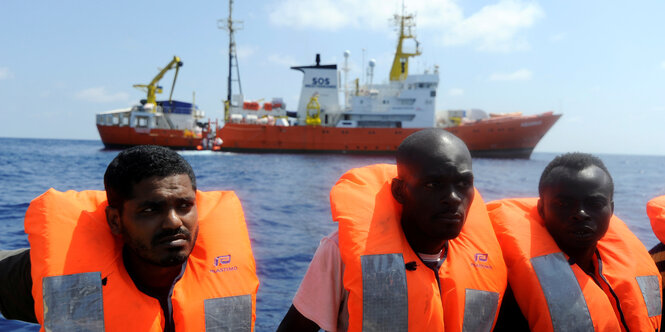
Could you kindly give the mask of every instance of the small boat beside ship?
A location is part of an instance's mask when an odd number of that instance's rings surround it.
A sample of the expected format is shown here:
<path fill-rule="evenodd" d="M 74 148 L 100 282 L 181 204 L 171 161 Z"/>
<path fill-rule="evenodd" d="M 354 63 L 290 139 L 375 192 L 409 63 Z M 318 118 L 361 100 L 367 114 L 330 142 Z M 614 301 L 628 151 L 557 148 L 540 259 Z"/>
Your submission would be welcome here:
<path fill-rule="evenodd" d="M 230 95 L 225 104 L 225 124 L 217 132 L 217 137 L 222 140 L 221 150 L 243 152 L 287 152 L 357 153 L 361 154 L 393 152 L 404 138 L 414 132 L 424 128 L 439 127 L 454 133 L 466 143 L 474 157 L 505 158 L 529 158 L 533 150 L 540 140 L 562 115 L 551 112 L 525 116 L 520 113 L 503 114 L 491 116 L 480 110 L 454 110 L 437 114 L 435 110 L 437 91 L 439 79 L 437 66 L 421 74 L 409 74 L 409 58 L 420 55 L 419 44 L 412 33 L 415 23 L 412 15 L 395 15 L 399 28 L 399 37 L 388 84 L 372 84 L 372 78 L 363 87 L 355 80 L 355 88 L 350 92 L 345 81 L 344 88 L 340 91 L 338 79 L 340 75 L 336 64 L 322 65 L 318 54 L 314 65 L 291 67 L 304 75 L 297 112 L 287 112 L 279 99 L 262 104 L 243 100 L 242 94 Z M 415 42 L 416 50 L 410 53 L 404 50 L 403 45 L 409 38 Z M 370 61 L 370 79 L 373 75 L 374 63 Z M 230 63 L 228 83 L 230 88 L 232 82 Z M 234 47 L 230 47 L 230 62 L 234 55 Z M 340 93 L 344 96 L 344 105 L 339 104 Z M 346 63 L 341 72 L 349 72 Z M 233 41 L 233 29 L 229 29 Z M 350 52 L 345 52 L 347 60 Z"/>
<path fill-rule="evenodd" d="M 96 124 L 102 141 L 106 148 L 115 149 L 147 144 L 165 146 L 177 149 L 195 149 L 207 144 L 209 138 L 214 138 L 214 125 L 209 122 L 204 122 L 204 113 L 195 104 L 171 99 L 160 101 L 156 101 L 156 94 L 162 92 L 162 88 L 157 84 L 168 70 L 175 69 L 175 73 L 171 92 L 172 96 L 179 68 L 183 65 L 178 57 L 174 56 L 167 66 L 160 71 L 150 84 L 138 84 L 133 86 L 147 91 L 147 98 L 137 105 L 127 108 L 98 113 L 96 117 Z"/>

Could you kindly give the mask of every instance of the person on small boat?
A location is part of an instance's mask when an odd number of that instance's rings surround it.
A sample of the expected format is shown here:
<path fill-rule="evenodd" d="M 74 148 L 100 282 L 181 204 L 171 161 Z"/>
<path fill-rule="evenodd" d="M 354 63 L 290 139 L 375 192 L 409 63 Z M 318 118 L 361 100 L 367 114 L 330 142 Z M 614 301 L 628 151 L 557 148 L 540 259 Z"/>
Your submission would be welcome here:
<path fill-rule="evenodd" d="M 585 153 L 569 153 L 558 156 L 547 165 L 539 179 L 539 198 L 507 199 L 488 203 L 487 208 L 497 237 L 500 243 L 508 269 L 509 288 L 499 316 L 496 331 L 518 331 L 522 330 L 541 331 L 659 331 L 661 326 L 661 278 L 655 265 L 644 246 L 622 221 L 614 215 L 614 185 L 610 173 L 599 158 Z"/>
<path fill-rule="evenodd" d="M 10 319 L 16 318 L 41 323 L 46 330 L 61 331 L 75 330 L 186 331 L 218 330 L 251 331 L 254 325 L 256 296 L 259 282 L 255 272 L 255 264 L 240 202 L 233 192 L 201 192 L 196 190 L 196 180 L 192 168 L 182 156 L 167 148 L 155 146 L 137 146 L 121 152 L 109 165 L 104 176 L 105 191 L 59 192 L 52 189 L 31 202 L 25 217 L 25 226 L 31 250 L 20 251 L 3 259 L 0 269 L 0 287 L 2 315 Z M 35 303 L 32 311 L 25 304 L 29 299 Z M 23 285 L 35 283 L 31 292 Z M 5 261 L 16 267 L 7 271 Z M 19 284 L 21 290 L 8 290 Z M 3 297 L 9 292 L 14 292 L 9 299 Z M 7 280 L 6 276 L 11 274 L 15 280 Z M 24 303 L 17 307 L 13 302 Z"/>
<path fill-rule="evenodd" d="M 663 280 L 665 283 L 665 207 L 665 195 L 651 199 L 647 204 L 646 209 L 654 234 L 661 241 L 652 248 L 649 252 L 656 264 Z M 662 300 L 665 307 L 665 299 Z"/>
<path fill-rule="evenodd" d="M 493 327 L 507 282 L 507 271 L 482 198 L 475 188 L 471 156 L 465 144 L 451 133 L 440 129 L 426 129 L 412 134 L 401 143 L 396 152 L 396 165 L 375 165 L 349 170 L 331 190 L 331 207 L 333 218 L 339 225 L 338 230 L 323 239 L 313 258 L 288 311 L 277 331 L 316 331 L 320 328 L 329 331 L 490 331 Z"/>

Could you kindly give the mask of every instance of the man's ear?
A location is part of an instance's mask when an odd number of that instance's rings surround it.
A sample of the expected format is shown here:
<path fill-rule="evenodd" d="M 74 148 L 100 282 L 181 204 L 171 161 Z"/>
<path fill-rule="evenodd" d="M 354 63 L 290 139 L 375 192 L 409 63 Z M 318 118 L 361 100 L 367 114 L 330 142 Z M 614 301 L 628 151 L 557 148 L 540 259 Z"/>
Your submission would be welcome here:
<path fill-rule="evenodd" d="M 612 199 L 611 204 L 611 208 L 613 214 L 614 208 L 614 202 Z"/>
<path fill-rule="evenodd" d="M 544 221 L 543 204 L 543 200 L 540 198 L 539 197 L 537 204 L 537 209 L 539 214 L 542 220 L 543 219 Z"/>
<path fill-rule="evenodd" d="M 391 191 L 394 198 L 398 203 L 403 204 L 404 198 L 404 183 L 401 179 L 395 178 L 392 179 L 391 187 Z"/>
<path fill-rule="evenodd" d="M 119 209 L 114 207 L 108 206 L 105 209 L 106 219 L 111 231 L 115 235 L 119 235 L 122 233 L 122 229 L 121 218 Z"/>

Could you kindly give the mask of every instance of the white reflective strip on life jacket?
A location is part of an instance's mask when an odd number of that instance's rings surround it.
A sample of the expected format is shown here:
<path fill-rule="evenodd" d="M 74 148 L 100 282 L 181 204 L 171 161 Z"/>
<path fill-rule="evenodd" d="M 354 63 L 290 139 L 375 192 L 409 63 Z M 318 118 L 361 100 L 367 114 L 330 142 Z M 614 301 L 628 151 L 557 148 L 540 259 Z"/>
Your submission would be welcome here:
<path fill-rule="evenodd" d="M 205 322 L 205 331 L 234 331 L 247 332 L 251 331 L 252 315 L 252 298 L 250 294 L 237 296 L 208 299 L 204 300 Z"/>
<path fill-rule="evenodd" d="M 639 286 L 645 302 L 647 309 L 648 317 L 652 317 L 656 316 L 661 315 L 662 307 L 661 297 L 659 284 L 657 276 L 649 275 L 651 276 L 640 276 L 636 277 Z"/>
<path fill-rule="evenodd" d="M 587 304 L 582 291 L 576 278 L 570 266 L 563 253 L 558 252 L 551 254 L 542 256 L 534 257 L 530 260 L 546 299 L 552 321 L 553 330 L 562 332 L 575 331 L 594 331 L 593 324 Z"/>
<path fill-rule="evenodd" d="M 490 331 L 493 325 L 499 301 L 499 293 L 495 292 L 471 289 L 465 289 L 465 297 L 464 318 L 462 328 L 462 332 L 475 332 Z"/>
<path fill-rule="evenodd" d="M 45 277 L 42 280 L 44 315 L 44 330 L 49 331 L 104 331 L 104 320 L 101 272 L 90 272 L 69 275 Z"/>
<path fill-rule="evenodd" d="M 363 321 L 362 331 L 408 331 L 408 293 L 404 260 L 401 253 L 395 254 L 365 255 L 361 257 L 363 293 Z"/>

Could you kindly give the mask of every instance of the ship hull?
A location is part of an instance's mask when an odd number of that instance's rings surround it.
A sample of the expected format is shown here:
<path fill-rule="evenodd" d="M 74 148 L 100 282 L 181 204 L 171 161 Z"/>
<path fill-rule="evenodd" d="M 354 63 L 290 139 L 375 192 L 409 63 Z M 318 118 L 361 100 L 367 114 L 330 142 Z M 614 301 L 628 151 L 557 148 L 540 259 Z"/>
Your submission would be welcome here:
<path fill-rule="evenodd" d="M 138 129 L 126 126 L 107 126 L 98 124 L 97 128 L 104 146 L 109 149 L 120 149 L 137 145 L 158 145 L 178 149 L 188 150 L 193 149 L 197 149 L 197 146 L 201 145 L 202 138 L 190 137 L 185 137 L 183 130 L 160 129 Z"/>
<path fill-rule="evenodd" d="M 256 152 L 316 153 L 388 154 L 394 152 L 405 137 L 423 128 L 347 128 L 316 126 L 293 126 L 289 127 L 252 124 L 228 123 L 216 133 L 223 140 L 221 151 Z M 444 128 L 462 139 L 466 143 L 474 157 L 499 158 L 515 158 L 528 159 L 537 144 L 561 115 L 549 112 L 538 115 L 489 119 L 454 127 Z"/>

